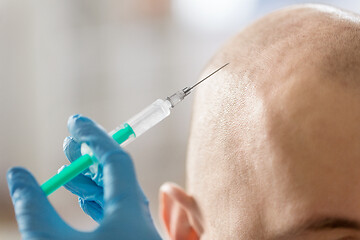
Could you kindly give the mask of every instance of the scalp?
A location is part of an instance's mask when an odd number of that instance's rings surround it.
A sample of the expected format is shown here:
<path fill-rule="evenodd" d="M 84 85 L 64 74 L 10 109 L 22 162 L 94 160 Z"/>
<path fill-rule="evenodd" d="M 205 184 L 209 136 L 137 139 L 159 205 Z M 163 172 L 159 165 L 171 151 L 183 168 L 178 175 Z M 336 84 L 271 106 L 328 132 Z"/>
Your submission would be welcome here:
<path fill-rule="evenodd" d="M 259 183 L 256 173 L 259 167 L 256 160 L 272 157 L 273 147 L 271 142 L 273 129 L 268 129 L 277 126 L 273 116 L 277 116 L 288 109 L 295 109 L 304 92 L 321 91 L 321 86 L 344 86 L 352 91 L 359 91 L 360 41 L 360 19 L 358 15 L 327 6 L 319 5 L 302 5 L 281 10 L 266 16 L 245 29 L 232 39 L 214 56 L 205 72 L 209 72 L 230 61 L 230 64 L 199 89 L 196 96 L 193 112 L 192 128 L 189 143 L 187 165 L 187 181 L 189 192 L 193 194 L 204 210 L 209 225 L 214 229 L 224 228 L 228 232 L 233 232 L 231 227 L 245 219 L 253 221 L 253 228 L 258 229 L 262 225 L 261 212 L 262 199 L 256 196 Z M 296 111 L 292 116 L 300 115 Z M 232 234 L 228 238 L 235 238 Z M 318 86 L 313 89 L 309 86 Z M 255 211 L 259 214 L 250 214 Z M 251 227 L 247 226 L 249 233 Z M 316 93 L 308 96 L 316 96 Z M 248 238 L 260 238 L 252 236 Z"/>
<path fill-rule="evenodd" d="M 254 122 L 252 118 L 263 113 L 263 103 L 279 93 L 279 89 L 289 85 L 300 85 L 307 81 L 319 81 L 326 85 L 335 82 L 352 88 L 360 86 L 360 17 L 352 13 L 343 11 L 329 6 L 309 4 L 287 8 L 268 15 L 246 28 L 233 38 L 213 57 L 204 74 L 227 62 L 231 63 L 199 89 L 194 104 L 192 128 L 189 147 L 189 156 L 192 160 L 192 144 L 193 138 L 202 140 L 198 144 L 214 150 L 213 141 L 226 145 L 226 141 L 231 141 L 235 126 L 249 129 Z M 202 151 L 206 154 L 206 148 L 197 148 L 197 151 Z M 214 147 L 226 147 L 220 144 Z"/>

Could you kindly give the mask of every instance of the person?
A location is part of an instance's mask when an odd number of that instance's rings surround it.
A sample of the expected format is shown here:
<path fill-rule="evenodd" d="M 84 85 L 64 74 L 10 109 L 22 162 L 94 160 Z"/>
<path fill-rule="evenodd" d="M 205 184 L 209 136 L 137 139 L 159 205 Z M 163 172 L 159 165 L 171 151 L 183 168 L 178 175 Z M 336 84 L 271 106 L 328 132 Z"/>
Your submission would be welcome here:
<path fill-rule="evenodd" d="M 161 217 L 170 238 L 175 240 L 200 239 L 263 239 L 270 240 L 293 239 L 343 239 L 360 239 L 360 130 L 358 126 L 360 117 L 360 16 L 329 6 L 311 4 L 291 7 L 270 14 L 251 25 L 229 41 L 213 58 L 208 67 L 212 69 L 227 62 L 231 64 L 197 90 L 187 156 L 187 191 L 171 183 L 164 184 L 160 191 Z M 65 153 L 71 161 L 79 155 L 79 143 L 86 142 L 103 164 L 103 176 L 79 176 L 65 187 L 80 197 L 80 203 L 85 212 L 99 222 L 99 227 L 92 233 L 81 233 L 67 226 L 56 214 L 31 174 L 20 168 L 11 169 L 8 174 L 9 186 L 20 230 L 24 239 L 160 239 L 152 222 L 145 197 L 137 183 L 131 158 L 113 142 L 99 126 L 83 116 L 73 116 L 69 121 L 70 138 L 65 142 Z"/>

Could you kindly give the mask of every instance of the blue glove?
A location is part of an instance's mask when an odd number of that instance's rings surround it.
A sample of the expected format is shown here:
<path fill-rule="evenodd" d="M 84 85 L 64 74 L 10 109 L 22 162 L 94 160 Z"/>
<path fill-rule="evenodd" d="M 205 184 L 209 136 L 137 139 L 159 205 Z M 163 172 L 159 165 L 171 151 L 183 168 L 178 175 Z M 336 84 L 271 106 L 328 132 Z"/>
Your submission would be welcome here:
<path fill-rule="evenodd" d="M 85 176 L 79 176 L 80 182 L 87 186 L 83 200 L 95 203 L 83 205 L 92 213 L 98 210 L 97 220 L 102 219 L 98 228 L 92 232 L 80 232 L 70 227 L 61 219 L 52 206 L 34 178 L 28 171 L 22 168 L 13 168 L 9 170 L 7 177 L 10 193 L 14 205 L 16 217 L 23 240 L 48 239 L 54 240 L 65 239 L 76 239 L 80 240 L 95 239 L 127 239 L 161 239 L 153 224 L 148 207 L 148 203 L 137 181 L 132 160 L 104 130 L 88 118 L 77 115 L 70 118 L 68 122 L 68 127 L 71 134 L 78 143 L 85 142 L 92 150 L 96 157 L 103 166 L 103 189 L 95 184 L 92 179 Z M 90 200 L 85 197 L 90 195 L 97 196 Z"/>
<path fill-rule="evenodd" d="M 104 213 L 103 208 L 104 208 L 103 187 L 103 170 L 102 165 L 98 165 L 97 174 L 91 173 L 89 169 L 85 170 L 81 175 L 79 175 L 69 182 L 63 186 L 74 194 L 78 196 L 79 204 L 83 211 L 95 220 L 95 221 L 100 222 L 103 218 Z M 70 162 L 72 162 L 81 156 L 81 144 L 77 142 L 71 137 L 67 137 L 64 141 L 63 149 L 66 156 Z M 59 171 L 60 171 L 67 166 L 65 164 Z"/>

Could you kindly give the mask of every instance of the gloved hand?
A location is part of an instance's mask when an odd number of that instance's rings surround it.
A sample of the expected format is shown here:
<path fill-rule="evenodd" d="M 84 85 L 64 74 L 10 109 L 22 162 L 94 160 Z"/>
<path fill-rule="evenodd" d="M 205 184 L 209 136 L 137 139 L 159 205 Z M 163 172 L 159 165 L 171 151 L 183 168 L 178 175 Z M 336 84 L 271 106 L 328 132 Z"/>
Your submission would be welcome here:
<path fill-rule="evenodd" d="M 7 177 L 11 197 L 13 201 L 16 216 L 21 234 L 23 240 L 46 239 L 56 240 L 61 239 L 77 239 L 81 240 L 94 239 L 104 239 L 108 240 L 115 239 L 134 239 L 138 240 L 149 239 L 161 239 L 154 226 L 148 208 L 148 203 L 137 181 L 133 164 L 131 159 L 107 133 L 99 126 L 89 119 L 78 115 L 69 118 L 68 125 L 69 131 L 75 140 L 80 143 L 85 142 L 92 150 L 96 157 L 103 166 L 103 182 L 104 188 L 99 187 L 90 179 L 84 176 L 77 177 L 87 186 L 92 186 L 95 188 L 85 188 L 89 191 L 83 191 L 84 194 L 93 193 L 100 196 L 93 199 L 95 203 L 93 208 L 99 211 L 96 220 L 102 219 L 98 228 L 92 232 L 80 232 L 67 225 L 59 216 L 49 202 L 47 198 L 32 175 L 26 170 L 22 168 L 13 168 L 9 170 Z M 87 209 L 92 209 L 91 204 L 85 204 Z"/>

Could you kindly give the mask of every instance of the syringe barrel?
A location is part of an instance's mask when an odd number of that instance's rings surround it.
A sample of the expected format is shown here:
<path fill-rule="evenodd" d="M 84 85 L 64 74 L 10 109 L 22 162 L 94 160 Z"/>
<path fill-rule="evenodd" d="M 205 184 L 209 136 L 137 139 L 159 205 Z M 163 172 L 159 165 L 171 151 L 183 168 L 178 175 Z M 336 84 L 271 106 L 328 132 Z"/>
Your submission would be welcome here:
<path fill-rule="evenodd" d="M 171 103 L 167 100 L 157 99 L 157 100 L 130 119 L 123 124 L 119 126 L 109 133 L 110 136 L 123 147 L 141 135 L 161 121 L 170 115 Z M 83 155 L 86 154 L 92 155 L 90 148 L 84 143 L 82 145 L 81 151 Z"/>
<path fill-rule="evenodd" d="M 157 99 L 157 100 L 153 102 L 153 103 L 133 117 L 129 119 L 126 123 L 130 125 L 134 132 L 136 137 L 140 136 L 141 135 L 145 132 L 170 115 L 170 113 L 171 103 L 167 100 Z"/>

